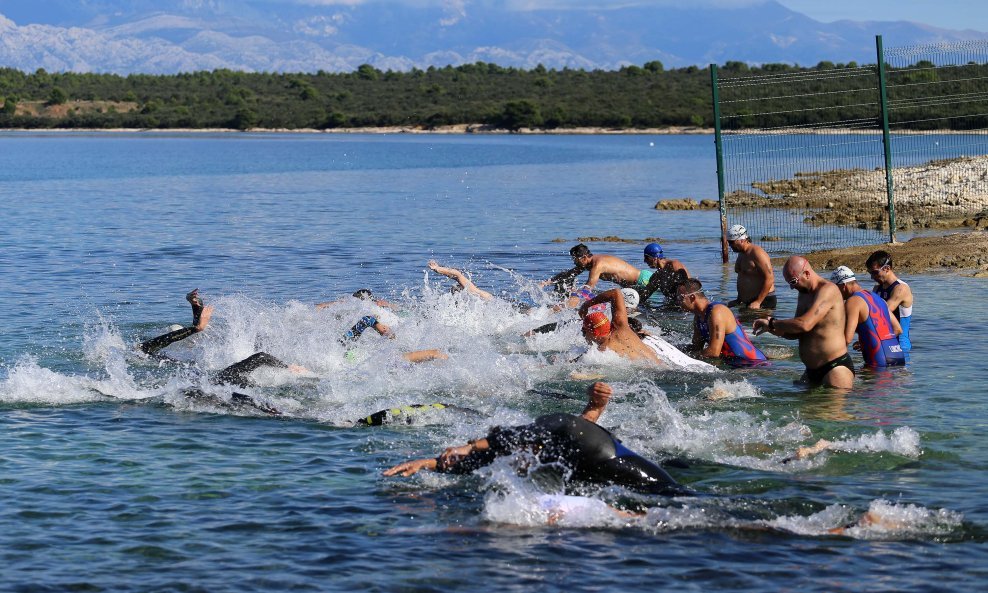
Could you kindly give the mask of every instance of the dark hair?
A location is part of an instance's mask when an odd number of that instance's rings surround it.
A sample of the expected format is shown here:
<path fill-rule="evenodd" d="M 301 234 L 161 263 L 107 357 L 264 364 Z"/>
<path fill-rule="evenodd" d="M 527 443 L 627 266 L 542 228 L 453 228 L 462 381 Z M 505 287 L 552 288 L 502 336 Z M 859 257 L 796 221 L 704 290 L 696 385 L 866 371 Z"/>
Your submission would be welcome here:
<path fill-rule="evenodd" d="M 368 299 L 373 297 L 372 291 L 367 288 L 363 288 L 354 292 L 351 296 L 361 299 Z"/>
<path fill-rule="evenodd" d="M 878 250 L 870 255 L 866 262 L 866 267 L 870 269 L 873 266 L 883 267 L 887 265 L 892 266 L 892 258 L 891 254 L 883 250 Z"/>
<path fill-rule="evenodd" d="M 641 335 L 643 331 L 643 325 L 641 321 L 636 318 L 628 317 L 628 323 L 629 327 L 637 334 Z"/>
<path fill-rule="evenodd" d="M 677 293 L 680 287 L 685 288 L 686 294 L 690 293 L 697 292 L 702 290 L 702 284 L 700 280 L 695 278 L 688 278 L 688 277 L 678 281 L 675 286 L 675 290 Z"/>
<path fill-rule="evenodd" d="M 593 256 L 590 250 L 585 244 L 581 243 L 571 248 L 569 252 L 572 258 L 579 258 Z"/>

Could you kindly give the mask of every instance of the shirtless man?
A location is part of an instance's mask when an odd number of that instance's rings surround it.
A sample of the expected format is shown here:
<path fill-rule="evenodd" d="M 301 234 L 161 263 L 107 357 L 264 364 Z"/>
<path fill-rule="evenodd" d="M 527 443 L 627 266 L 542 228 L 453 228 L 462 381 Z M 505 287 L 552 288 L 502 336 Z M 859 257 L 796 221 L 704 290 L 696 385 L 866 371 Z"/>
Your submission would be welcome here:
<path fill-rule="evenodd" d="M 800 358 L 806 367 L 806 371 L 800 381 L 812 386 L 822 385 L 845 389 L 852 388 L 854 379 L 854 368 L 845 339 L 845 312 L 843 299 L 837 287 L 817 274 L 806 259 L 800 256 L 791 256 L 783 267 L 783 276 L 791 288 L 797 290 L 799 294 L 795 318 L 782 320 L 772 317 L 754 320 L 753 332 L 756 336 L 766 332 L 788 339 L 798 339 Z"/>
<path fill-rule="evenodd" d="M 649 278 L 641 296 L 642 300 L 647 300 L 658 289 L 666 298 L 676 299 L 676 286 L 682 281 L 689 277 L 688 269 L 679 261 L 674 259 L 666 259 L 661 244 L 651 243 L 644 248 L 644 262 L 651 268 L 655 269 L 655 273 L 649 272 Z"/>
<path fill-rule="evenodd" d="M 613 282 L 623 287 L 629 287 L 633 286 L 644 287 L 648 280 L 649 274 L 647 270 L 642 271 L 619 257 L 607 255 L 594 255 L 585 244 L 580 243 L 569 251 L 575 265 L 580 267 L 582 271 L 589 271 L 589 277 L 586 286 L 592 290 L 596 288 L 597 281 L 601 280 Z"/>
<path fill-rule="evenodd" d="M 656 364 L 663 364 L 654 351 L 645 344 L 629 325 L 627 311 L 620 289 L 613 289 L 598 295 L 582 304 L 579 310 L 580 316 L 583 320 L 583 335 L 588 342 L 596 344 L 600 351 L 611 350 L 624 357 L 634 360 L 644 359 Z M 607 319 L 606 314 L 600 311 L 590 311 L 590 307 L 601 303 L 610 303 L 613 321 Z"/>
<path fill-rule="evenodd" d="M 872 279 L 877 283 L 873 291 L 881 296 L 886 302 L 890 311 L 899 322 L 902 332 L 899 336 L 899 341 L 903 351 L 908 353 L 911 349 L 911 341 L 909 335 L 913 304 L 913 295 L 909 286 L 903 281 L 898 278 L 893 270 L 892 255 L 882 249 L 871 254 L 866 263 L 867 268 Z"/>
<path fill-rule="evenodd" d="M 734 270 L 737 274 L 737 284 L 738 298 L 726 304 L 730 307 L 738 306 L 752 308 L 775 309 L 777 305 L 774 282 L 774 274 L 770 258 L 764 249 L 752 243 L 744 226 L 739 224 L 732 226 L 727 235 L 728 243 L 732 250 L 738 254 Z"/>

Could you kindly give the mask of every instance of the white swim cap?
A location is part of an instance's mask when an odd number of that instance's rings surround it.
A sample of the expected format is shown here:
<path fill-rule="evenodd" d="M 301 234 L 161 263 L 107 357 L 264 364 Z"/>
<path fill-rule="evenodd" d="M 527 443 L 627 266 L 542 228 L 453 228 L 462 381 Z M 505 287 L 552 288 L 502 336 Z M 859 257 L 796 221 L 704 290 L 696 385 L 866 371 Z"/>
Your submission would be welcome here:
<path fill-rule="evenodd" d="M 830 279 L 832 283 L 839 284 L 843 284 L 848 282 L 857 281 L 855 274 L 848 266 L 840 266 L 832 272 Z"/>
<path fill-rule="evenodd" d="M 640 301 L 639 293 L 635 289 L 629 288 L 622 288 L 621 292 L 623 296 L 627 310 L 631 311 L 636 309 Z"/>
<path fill-rule="evenodd" d="M 727 233 L 727 237 L 728 241 L 736 241 L 749 238 L 746 228 L 740 224 L 736 224 L 729 229 Z"/>

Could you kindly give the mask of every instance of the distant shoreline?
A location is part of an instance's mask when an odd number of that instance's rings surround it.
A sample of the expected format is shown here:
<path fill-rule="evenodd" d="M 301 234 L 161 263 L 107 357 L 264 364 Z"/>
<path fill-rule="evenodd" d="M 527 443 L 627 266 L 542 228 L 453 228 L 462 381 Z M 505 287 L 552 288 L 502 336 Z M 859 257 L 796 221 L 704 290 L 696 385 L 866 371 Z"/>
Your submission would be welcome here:
<path fill-rule="evenodd" d="M 143 133 L 150 134 L 224 134 L 228 133 L 285 134 L 334 134 L 345 135 L 368 134 L 471 135 L 714 135 L 714 129 L 688 126 L 673 126 L 661 128 L 630 129 L 595 127 L 540 129 L 523 128 L 515 131 L 478 124 L 460 124 L 430 128 L 415 126 L 399 126 L 319 129 L 311 128 L 296 129 L 284 128 L 253 128 L 245 130 L 230 128 L 1 128 L 0 134 L 11 132 L 49 134 L 56 135 L 62 133 L 96 133 L 119 134 Z M 838 129 L 794 129 L 763 130 L 751 129 L 723 131 L 723 135 L 820 135 L 835 134 L 880 135 L 882 130 Z M 892 135 L 961 135 L 978 133 L 978 131 L 950 130 L 897 130 Z"/>

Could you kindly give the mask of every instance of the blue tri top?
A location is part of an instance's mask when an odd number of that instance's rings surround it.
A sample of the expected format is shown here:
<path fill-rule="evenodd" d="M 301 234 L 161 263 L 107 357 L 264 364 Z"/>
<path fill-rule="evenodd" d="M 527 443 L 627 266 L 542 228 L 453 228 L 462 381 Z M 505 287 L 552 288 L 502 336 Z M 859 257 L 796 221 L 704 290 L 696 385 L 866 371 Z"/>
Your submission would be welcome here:
<path fill-rule="evenodd" d="M 858 324 L 856 329 L 861 346 L 861 350 L 866 366 L 879 367 L 904 365 L 906 361 L 905 354 L 893 329 L 889 310 L 884 300 L 877 294 L 871 291 L 861 290 L 853 294 L 850 298 L 857 296 L 864 300 L 868 308 L 868 316 L 865 321 Z"/>
<path fill-rule="evenodd" d="M 909 334 L 912 312 L 912 306 L 907 308 L 900 305 L 892 312 L 899 321 L 902 331 L 898 338 L 903 351 L 908 353 L 911 349 L 911 342 Z M 880 285 L 876 286 L 874 292 L 880 296 L 883 300 L 888 301 L 895 287 L 900 284 L 908 286 L 904 281 L 897 280 L 886 288 L 882 288 Z"/>
<path fill-rule="evenodd" d="M 767 364 L 767 357 L 749 340 L 735 315 L 736 329 L 725 336 L 720 355 L 728 365 L 735 367 L 758 366 Z M 727 307 L 721 302 L 711 302 L 705 310 L 702 315 L 695 315 L 695 321 L 698 328 L 705 341 L 710 342 L 710 317 L 715 306 Z"/>

